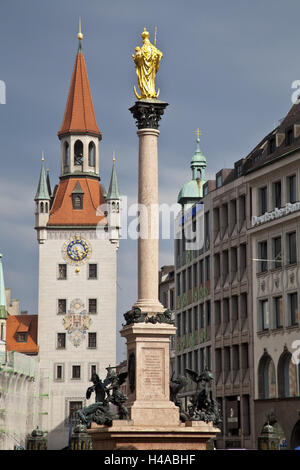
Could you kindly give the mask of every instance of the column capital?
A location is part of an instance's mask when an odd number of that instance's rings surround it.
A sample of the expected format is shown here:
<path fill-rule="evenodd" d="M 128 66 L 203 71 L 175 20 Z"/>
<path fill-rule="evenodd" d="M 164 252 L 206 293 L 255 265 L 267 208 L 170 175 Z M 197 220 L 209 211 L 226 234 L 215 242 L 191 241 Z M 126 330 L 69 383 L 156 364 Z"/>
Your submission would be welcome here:
<path fill-rule="evenodd" d="M 160 120 L 164 113 L 165 108 L 168 106 L 168 103 L 155 99 L 146 99 L 137 101 L 134 106 L 129 109 L 133 116 L 136 121 L 137 129 L 158 129 Z"/>

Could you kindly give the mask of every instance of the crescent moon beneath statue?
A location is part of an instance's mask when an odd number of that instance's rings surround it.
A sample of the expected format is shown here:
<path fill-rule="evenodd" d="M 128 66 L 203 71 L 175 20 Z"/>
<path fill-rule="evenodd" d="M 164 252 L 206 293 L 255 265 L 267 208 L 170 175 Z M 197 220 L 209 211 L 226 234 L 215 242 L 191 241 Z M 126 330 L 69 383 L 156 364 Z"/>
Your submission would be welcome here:
<path fill-rule="evenodd" d="M 137 90 L 136 92 L 136 87 L 134 86 L 133 88 L 135 95 L 139 101 L 141 99 L 141 95 L 138 95 Z"/>

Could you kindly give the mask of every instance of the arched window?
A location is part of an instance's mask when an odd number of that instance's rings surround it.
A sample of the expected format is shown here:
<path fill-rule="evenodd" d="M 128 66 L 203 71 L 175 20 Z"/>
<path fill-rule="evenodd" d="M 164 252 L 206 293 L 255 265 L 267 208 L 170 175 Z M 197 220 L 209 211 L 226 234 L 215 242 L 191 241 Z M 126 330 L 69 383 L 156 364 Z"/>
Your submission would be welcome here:
<path fill-rule="evenodd" d="M 45 203 L 45 213 L 48 213 L 48 203 Z"/>
<path fill-rule="evenodd" d="M 82 166 L 83 160 L 83 145 L 82 141 L 78 140 L 77 140 L 74 145 L 74 165 L 77 166 Z"/>
<path fill-rule="evenodd" d="M 276 379 L 275 366 L 273 361 L 270 355 L 265 351 L 259 362 L 258 371 L 258 380 L 259 394 L 259 398 L 263 398 L 265 399 L 272 398 L 276 397 Z"/>
<path fill-rule="evenodd" d="M 70 163 L 70 153 L 69 146 L 68 142 L 65 142 L 64 147 L 64 165 L 65 167 L 69 167 Z"/>
<path fill-rule="evenodd" d="M 94 167 L 95 167 L 95 146 L 94 142 L 90 142 L 89 144 L 88 153 L 88 162 L 89 166 Z"/>
<path fill-rule="evenodd" d="M 40 204 L 40 212 L 43 213 L 44 213 L 44 204 L 42 201 Z"/>
<path fill-rule="evenodd" d="M 297 372 L 296 365 L 292 361 L 292 356 L 289 351 L 285 350 L 280 357 L 278 364 L 278 389 L 280 397 L 291 397 L 297 395 L 297 377 L 296 379 Z"/>

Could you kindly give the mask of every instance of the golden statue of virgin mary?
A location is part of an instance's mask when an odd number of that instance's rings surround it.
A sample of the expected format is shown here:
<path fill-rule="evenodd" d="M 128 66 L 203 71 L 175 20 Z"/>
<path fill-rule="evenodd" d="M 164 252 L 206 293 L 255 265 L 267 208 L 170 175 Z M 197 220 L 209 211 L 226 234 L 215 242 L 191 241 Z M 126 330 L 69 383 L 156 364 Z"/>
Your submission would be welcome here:
<path fill-rule="evenodd" d="M 157 98 L 159 94 L 159 89 L 156 93 L 155 86 L 155 77 L 158 70 L 160 61 L 163 55 L 162 52 L 157 49 L 154 45 L 150 43 L 149 37 L 149 33 L 144 27 L 144 31 L 141 35 L 143 39 L 143 43 L 142 47 L 135 47 L 135 55 L 132 55 L 136 68 L 136 71 L 138 79 L 138 84 L 141 94 L 141 95 L 138 94 L 134 86 L 134 92 L 136 96 L 139 100 L 147 98 Z M 156 44 L 156 38 L 155 41 Z"/>

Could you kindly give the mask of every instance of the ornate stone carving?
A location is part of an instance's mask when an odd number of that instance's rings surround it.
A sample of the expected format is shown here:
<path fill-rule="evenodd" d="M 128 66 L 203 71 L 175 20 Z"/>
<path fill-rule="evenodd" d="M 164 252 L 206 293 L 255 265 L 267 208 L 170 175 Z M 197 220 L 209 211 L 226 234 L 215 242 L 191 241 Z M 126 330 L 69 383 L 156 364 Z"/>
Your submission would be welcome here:
<path fill-rule="evenodd" d="M 149 316 L 145 313 L 141 312 L 140 308 L 134 308 L 133 311 L 129 311 L 124 314 L 124 317 L 126 321 L 125 325 L 123 324 L 122 326 L 127 326 L 131 324 L 138 323 L 150 323 L 154 324 L 161 323 L 159 324 L 165 323 L 174 325 L 174 320 L 172 320 L 172 315 L 170 310 L 166 310 L 166 311 L 162 313 L 158 313 L 155 315 Z"/>
<path fill-rule="evenodd" d="M 149 99 L 147 100 L 143 100 L 136 102 L 134 106 L 129 109 L 133 115 L 137 125 L 138 129 L 143 129 L 147 128 L 154 129 L 158 129 L 160 120 L 164 113 L 164 110 L 168 104 L 166 102 L 160 101 L 156 99 Z"/>

